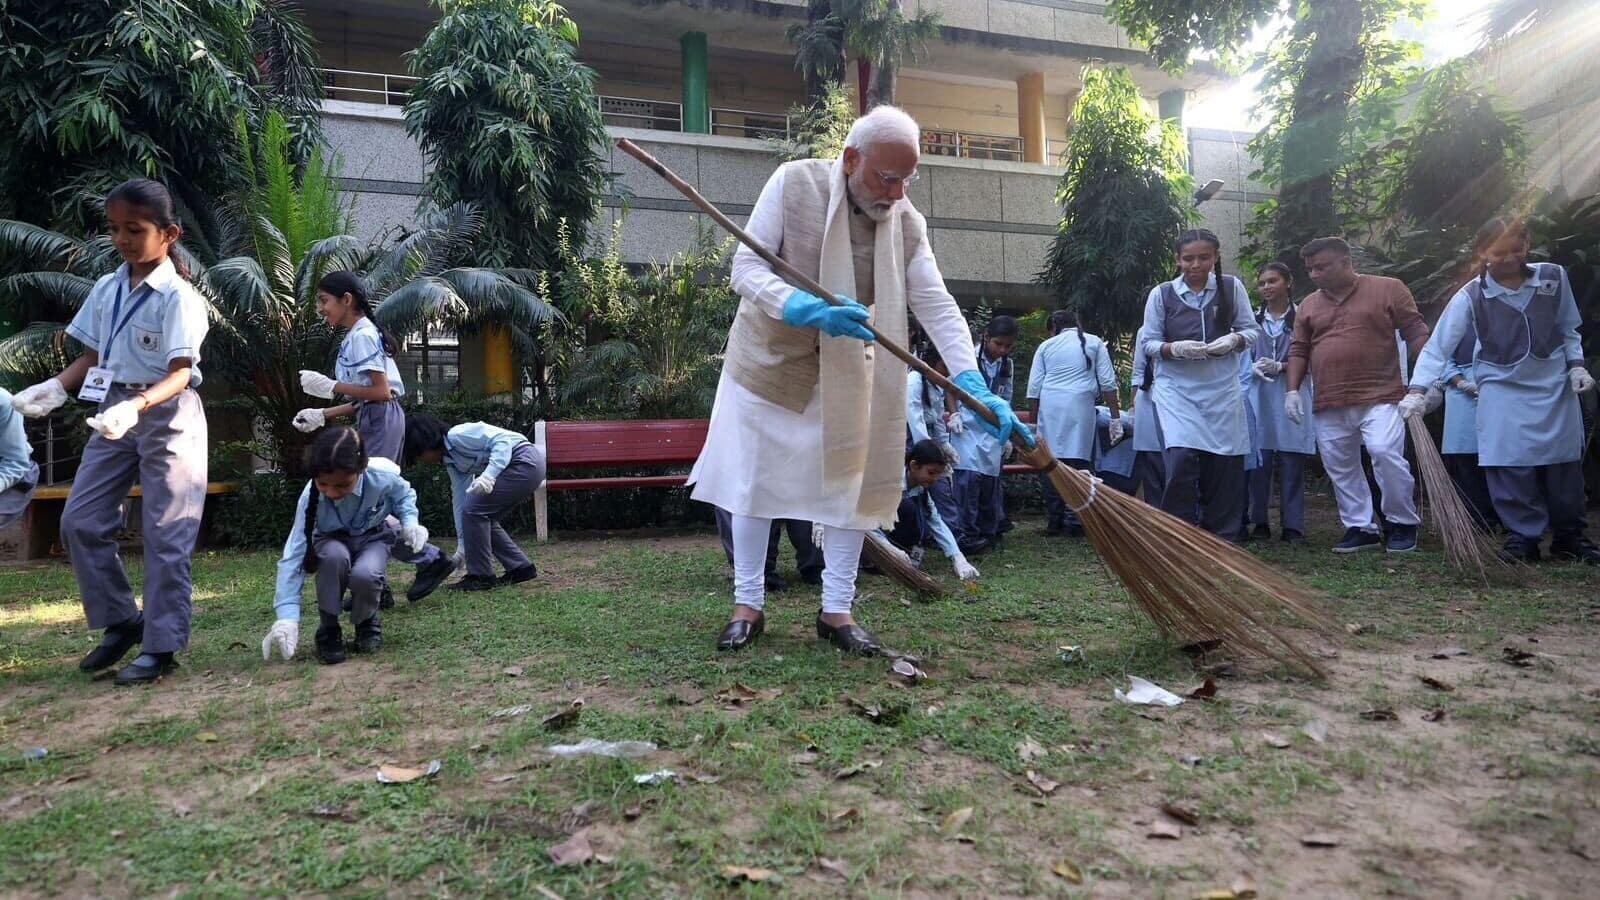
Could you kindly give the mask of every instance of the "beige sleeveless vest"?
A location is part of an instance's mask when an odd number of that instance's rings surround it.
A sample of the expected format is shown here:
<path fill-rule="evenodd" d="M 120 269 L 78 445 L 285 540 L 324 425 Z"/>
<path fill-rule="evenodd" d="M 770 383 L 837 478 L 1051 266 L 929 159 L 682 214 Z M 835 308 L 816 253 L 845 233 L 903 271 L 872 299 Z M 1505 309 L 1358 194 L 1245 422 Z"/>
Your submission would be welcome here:
<path fill-rule="evenodd" d="M 724 366 L 726 373 L 742 387 L 765 400 L 798 413 L 803 411 L 813 394 L 819 378 L 819 331 L 809 328 L 793 328 L 746 300 L 742 300 L 729 335 Z M 778 256 L 815 281 L 819 278 L 824 228 L 827 218 L 832 160 L 800 160 L 784 165 L 784 233 Z M 868 215 L 851 212 L 849 224 L 856 290 L 855 300 L 870 306 L 874 302 L 875 223 Z M 906 202 L 901 211 L 906 266 L 925 236 L 925 219 Z"/>

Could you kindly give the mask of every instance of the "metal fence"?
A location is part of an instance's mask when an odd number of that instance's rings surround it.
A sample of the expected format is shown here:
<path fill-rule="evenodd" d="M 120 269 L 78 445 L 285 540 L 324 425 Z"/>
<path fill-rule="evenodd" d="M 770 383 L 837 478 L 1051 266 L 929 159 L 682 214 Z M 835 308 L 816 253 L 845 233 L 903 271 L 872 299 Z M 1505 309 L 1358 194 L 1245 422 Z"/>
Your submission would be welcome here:
<path fill-rule="evenodd" d="M 409 91 L 420 80 L 411 76 L 338 69 L 325 68 L 320 70 L 323 81 L 325 94 L 328 99 L 372 103 L 383 105 L 404 105 L 408 98 Z"/>
<path fill-rule="evenodd" d="M 926 155 L 976 159 L 1018 161 L 1023 160 L 1023 143 L 1021 137 L 949 130 L 925 129 L 922 133 L 922 152 Z"/>
<path fill-rule="evenodd" d="M 600 96 L 599 102 L 603 120 L 608 126 L 670 131 L 682 131 L 682 108 L 681 103 L 612 96 Z"/>
<path fill-rule="evenodd" d="M 725 108 L 712 108 L 710 112 L 711 118 L 711 133 L 725 136 L 761 139 L 787 139 L 791 132 L 791 121 L 788 115 L 775 113 Z"/>

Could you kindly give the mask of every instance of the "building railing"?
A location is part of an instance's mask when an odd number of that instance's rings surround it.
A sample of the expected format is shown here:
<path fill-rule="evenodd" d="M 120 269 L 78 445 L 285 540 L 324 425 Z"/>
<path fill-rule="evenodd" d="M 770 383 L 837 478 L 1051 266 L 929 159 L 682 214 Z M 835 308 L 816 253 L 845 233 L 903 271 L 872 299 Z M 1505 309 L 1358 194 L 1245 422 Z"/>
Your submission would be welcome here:
<path fill-rule="evenodd" d="M 787 139 L 791 133 L 791 121 L 789 115 L 766 112 L 724 108 L 712 108 L 710 112 L 711 120 L 711 133 L 717 135 L 763 139 Z"/>
<path fill-rule="evenodd" d="M 922 151 L 924 155 L 993 160 L 1018 161 L 1023 160 L 1023 145 L 1021 137 L 949 130 L 923 129 L 922 134 Z"/>
<path fill-rule="evenodd" d="M 408 99 L 410 89 L 418 83 L 419 79 L 411 76 L 328 68 L 319 70 L 322 77 L 325 95 L 328 99 L 370 103 L 381 105 L 404 105 Z"/>
<path fill-rule="evenodd" d="M 671 131 L 682 131 L 682 104 L 675 102 L 611 96 L 600 96 L 598 100 L 604 123 L 609 126 Z"/>

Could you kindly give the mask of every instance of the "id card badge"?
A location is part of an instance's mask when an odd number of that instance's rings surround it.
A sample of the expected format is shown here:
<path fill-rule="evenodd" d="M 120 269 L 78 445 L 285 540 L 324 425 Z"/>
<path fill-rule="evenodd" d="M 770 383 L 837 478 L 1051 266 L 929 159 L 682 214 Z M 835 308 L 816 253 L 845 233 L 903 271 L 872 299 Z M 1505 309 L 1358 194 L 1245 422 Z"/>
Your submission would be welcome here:
<path fill-rule="evenodd" d="M 113 374 L 110 369 L 102 367 L 93 367 L 88 370 L 77 398 L 85 402 L 98 403 L 104 401 L 108 394 L 112 384 Z"/>

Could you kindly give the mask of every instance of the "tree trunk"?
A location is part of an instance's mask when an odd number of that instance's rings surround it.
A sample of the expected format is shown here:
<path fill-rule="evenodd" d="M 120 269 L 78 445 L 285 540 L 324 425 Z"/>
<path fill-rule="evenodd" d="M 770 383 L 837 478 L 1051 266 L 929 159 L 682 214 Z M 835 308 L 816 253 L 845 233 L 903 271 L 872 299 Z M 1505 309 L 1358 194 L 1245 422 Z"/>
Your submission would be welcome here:
<path fill-rule="evenodd" d="M 893 67 L 881 66 L 873 70 L 865 108 L 870 109 L 879 105 L 894 105 L 896 101 L 897 71 Z"/>
<path fill-rule="evenodd" d="M 1322 0 L 1305 6 L 1306 14 L 1294 24 L 1297 36 L 1315 35 L 1293 98 L 1292 118 L 1283 139 L 1283 172 L 1273 238 L 1282 258 L 1296 270 L 1298 283 L 1307 284 L 1298 252 L 1299 247 L 1313 238 L 1340 234 L 1341 228 L 1333 197 L 1333 175 L 1341 160 L 1341 138 L 1346 129 L 1348 109 L 1360 79 L 1364 55 L 1360 43 L 1365 18 L 1360 0 Z"/>
<path fill-rule="evenodd" d="M 869 61 L 863 57 L 858 57 L 857 62 L 858 94 L 858 114 L 864 114 L 869 108 L 869 87 L 872 75 L 872 67 Z"/>
<path fill-rule="evenodd" d="M 830 86 L 830 80 L 814 69 L 804 71 L 805 88 L 808 106 L 815 107 L 824 99 Z M 808 3 L 807 22 L 809 27 L 816 28 L 818 23 L 832 14 L 831 4 Z M 844 62 L 842 43 L 841 39 L 841 52 L 838 72 L 842 74 Z"/>

